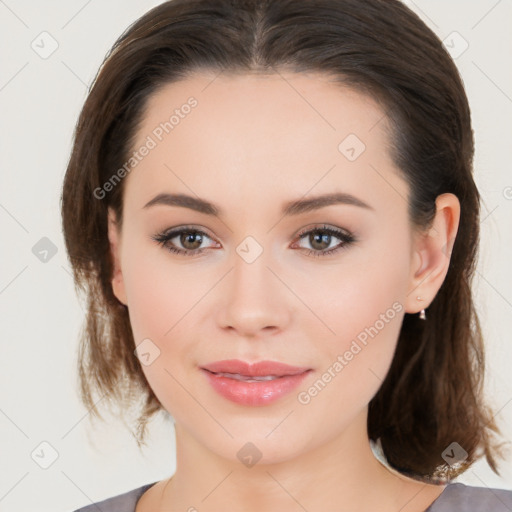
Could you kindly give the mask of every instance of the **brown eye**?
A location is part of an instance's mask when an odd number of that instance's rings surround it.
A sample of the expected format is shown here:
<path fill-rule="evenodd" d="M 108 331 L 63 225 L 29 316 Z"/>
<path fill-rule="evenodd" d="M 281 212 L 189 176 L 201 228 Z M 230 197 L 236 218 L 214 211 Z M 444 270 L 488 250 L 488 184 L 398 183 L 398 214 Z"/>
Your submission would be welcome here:
<path fill-rule="evenodd" d="M 193 231 L 191 232 L 182 232 L 179 236 L 180 242 L 184 248 L 184 249 L 189 250 L 196 250 L 201 246 L 203 238 L 202 234 Z"/>
<path fill-rule="evenodd" d="M 326 250 L 329 246 L 331 241 L 332 235 L 328 234 L 320 234 L 311 232 L 309 235 L 309 241 L 311 245 L 314 249 L 321 250 Z"/>
<path fill-rule="evenodd" d="M 324 256 L 333 254 L 340 250 L 348 247 L 352 243 L 356 241 L 356 239 L 351 233 L 340 230 L 336 228 L 332 228 L 327 226 L 323 226 L 302 232 L 299 236 L 299 240 L 304 240 L 305 238 L 312 248 L 312 249 L 303 248 L 307 251 L 307 255 L 320 256 Z M 328 249 L 335 238 L 341 241 L 333 247 Z"/>
<path fill-rule="evenodd" d="M 171 252 L 183 255 L 198 255 L 209 247 L 200 247 L 206 239 L 211 239 L 208 235 L 201 230 L 184 227 L 182 228 L 169 230 L 151 237 L 155 241 Z"/>

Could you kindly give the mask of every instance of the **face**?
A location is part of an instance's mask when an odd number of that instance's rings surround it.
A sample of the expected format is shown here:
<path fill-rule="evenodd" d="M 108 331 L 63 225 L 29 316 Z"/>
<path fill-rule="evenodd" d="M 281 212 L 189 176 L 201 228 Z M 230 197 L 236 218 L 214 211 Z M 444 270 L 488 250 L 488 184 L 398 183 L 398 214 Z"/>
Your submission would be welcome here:
<path fill-rule="evenodd" d="M 118 299 L 127 305 L 136 345 L 145 353 L 142 368 L 151 388 L 179 428 L 202 446 L 235 462 L 238 450 L 249 440 L 260 450 L 265 463 L 289 459 L 336 438 L 363 412 L 381 385 L 391 363 L 404 313 L 410 306 L 411 279 L 417 263 L 407 212 L 408 188 L 390 159 L 384 112 L 371 98 L 336 84 L 319 75 L 291 74 L 257 76 L 197 74 L 177 83 L 167 85 L 151 97 L 133 147 L 133 166 L 124 179 L 123 229 L 118 232 L 110 215 L 109 235 L 117 266 L 112 286 Z M 276 384 L 211 377 L 202 368 L 216 361 L 237 359 L 245 362 L 276 361 L 309 371 Z M 164 200 L 145 206 L 159 194 L 181 194 L 193 198 L 180 205 Z M 345 202 L 312 204 L 311 198 L 335 193 Z M 214 205 L 201 211 L 190 208 L 198 198 Z M 222 394 L 210 383 L 213 379 L 227 394 Z M 304 200 L 303 206 L 285 207 Z"/>

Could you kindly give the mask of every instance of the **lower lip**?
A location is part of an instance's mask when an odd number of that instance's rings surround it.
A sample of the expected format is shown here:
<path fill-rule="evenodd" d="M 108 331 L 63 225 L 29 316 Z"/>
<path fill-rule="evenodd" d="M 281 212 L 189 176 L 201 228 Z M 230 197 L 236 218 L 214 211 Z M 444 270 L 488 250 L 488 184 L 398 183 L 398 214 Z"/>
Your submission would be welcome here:
<path fill-rule="evenodd" d="M 255 406 L 261 406 L 269 404 L 289 393 L 299 385 L 310 371 L 310 369 L 300 374 L 282 377 L 272 380 L 256 382 L 250 382 L 242 381 L 227 377 L 217 375 L 202 369 L 201 371 L 205 374 L 214 390 L 225 398 L 233 402 L 244 405 Z"/>

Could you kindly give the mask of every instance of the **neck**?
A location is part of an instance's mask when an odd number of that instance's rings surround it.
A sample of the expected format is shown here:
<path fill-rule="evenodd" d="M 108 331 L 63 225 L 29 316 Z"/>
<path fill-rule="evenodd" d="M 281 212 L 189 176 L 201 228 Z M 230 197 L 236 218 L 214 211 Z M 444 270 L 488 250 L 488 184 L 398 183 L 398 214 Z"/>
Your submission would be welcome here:
<path fill-rule="evenodd" d="M 294 458 L 265 464 L 259 462 L 252 466 L 241 464 L 234 453 L 233 459 L 226 458 L 198 443 L 189 432 L 176 423 L 177 470 L 163 490 L 160 501 L 160 510 L 200 510 L 204 512 L 223 510 L 229 504 L 229 509 L 247 512 L 258 511 L 275 512 L 285 510 L 296 511 L 346 510 L 363 512 L 372 510 L 387 511 L 416 512 L 424 510 L 443 489 L 438 486 L 429 485 L 393 474 L 376 459 L 371 449 L 366 430 L 367 408 L 337 437 L 321 445 L 301 453 Z M 245 440 L 240 442 L 240 448 L 245 444 Z M 265 460 L 277 460 L 270 457 Z"/>

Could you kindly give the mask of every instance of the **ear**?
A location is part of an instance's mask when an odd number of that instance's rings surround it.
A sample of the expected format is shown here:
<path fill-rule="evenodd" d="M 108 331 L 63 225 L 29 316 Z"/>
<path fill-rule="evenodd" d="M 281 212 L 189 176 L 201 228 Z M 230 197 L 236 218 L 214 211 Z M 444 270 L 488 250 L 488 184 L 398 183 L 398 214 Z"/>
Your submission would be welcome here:
<path fill-rule="evenodd" d="M 427 232 L 416 235 L 414 243 L 410 280 L 405 309 L 407 313 L 416 313 L 426 308 L 432 302 L 445 279 L 448 271 L 451 255 L 458 229 L 460 217 L 460 202 L 454 194 L 446 193 L 438 196 L 436 200 L 436 214 L 431 227 Z M 424 300 L 420 301 L 416 297 L 420 297 Z"/>
<path fill-rule="evenodd" d="M 108 211 L 108 236 L 110 244 L 110 249 L 114 270 L 113 268 L 112 284 L 113 292 L 116 297 L 122 304 L 127 305 L 126 295 L 123 277 L 120 262 L 120 240 L 121 234 L 117 223 L 117 219 L 114 211 L 109 206 Z"/>

